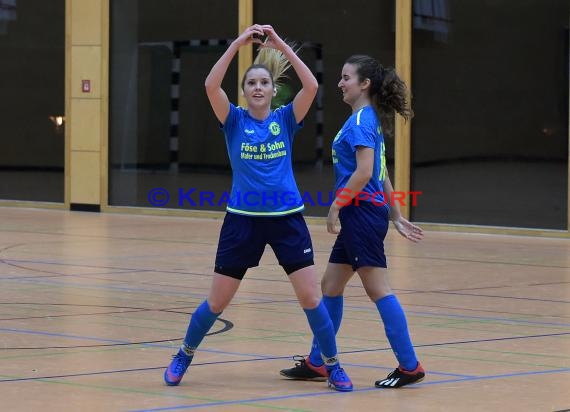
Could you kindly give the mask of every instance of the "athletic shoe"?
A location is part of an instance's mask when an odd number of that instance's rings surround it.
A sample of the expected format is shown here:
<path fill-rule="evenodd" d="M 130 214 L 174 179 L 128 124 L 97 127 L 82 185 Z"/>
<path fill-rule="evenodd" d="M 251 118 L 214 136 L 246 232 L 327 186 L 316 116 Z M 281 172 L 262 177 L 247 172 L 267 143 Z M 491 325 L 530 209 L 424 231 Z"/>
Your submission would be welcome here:
<path fill-rule="evenodd" d="M 315 366 L 311 364 L 309 357 L 305 358 L 297 355 L 292 358 L 296 361 L 294 368 L 284 369 L 280 371 L 280 375 L 281 375 L 290 379 L 300 380 L 317 381 L 326 381 L 329 375 L 325 366 L 323 365 L 319 366 Z"/>
<path fill-rule="evenodd" d="M 175 386 L 179 384 L 183 377 L 191 362 L 193 357 L 188 356 L 180 351 L 175 355 L 174 354 L 173 359 L 170 364 L 166 369 L 164 373 L 164 380 L 167 385 L 171 386 Z"/>
<path fill-rule="evenodd" d="M 413 371 L 409 371 L 405 370 L 400 366 L 393 371 L 388 375 L 386 379 L 377 381 L 375 382 L 375 386 L 379 388 L 397 388 L 422 381 L 425 376 L 425 372 L 423 368 L 419 362 L 417 368 Z"/>
<path fill-rule="evenodd" d="M 344 392 L 348 392 L 353 390 L 353 385 L 350 379 L 342 367 L 337 367 L 330 371 L 330 375 L 328 379 L 328 386 L 333 389 L 339 391 Z"/>

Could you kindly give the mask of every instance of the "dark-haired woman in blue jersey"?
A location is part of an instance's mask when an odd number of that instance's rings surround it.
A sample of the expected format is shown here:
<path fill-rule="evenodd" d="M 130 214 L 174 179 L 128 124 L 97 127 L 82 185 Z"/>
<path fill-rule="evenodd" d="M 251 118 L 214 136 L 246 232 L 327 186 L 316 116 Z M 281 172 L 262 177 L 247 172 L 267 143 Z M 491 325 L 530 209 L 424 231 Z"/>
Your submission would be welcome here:
<path fill-rule="evenodd" d="M 357 272 L 369 297 L 375 304 L 383 321 L 386 334 L 399 365 L 387 378 L 375 382 L 375 387 L 396 388 L 418 382 L 424 378 L 425 372 L 416 357 L 408 331 L 405 313 L 387 281 L 387 266 L 383 243 L 391 220 L 400 234 L 411 241 L 417 242 L 423 238 L 423 231 L 401 215 L 398 202 L 391 202 L 393 189 L 386 169 L 384 135 L 379 117 L 383 118 L 385 126 L 390 124 L 396 111 L 407 120 L 413 115 L 409 107 L 407 88 L 393 69 L 383 67 L 373 58 L 363 55 L 353 55 L 345 62 L 338 86 L 342 90 L 343 101 L 351 107 L 352 113 L 334 139 L 332 146 L 332 156 L 335 175 L 335 187 L 337 196 L 330 208 L 327 220 L 328 233 L 338 233 L 322 282 L 323 300 L 329 312 L 336 331 L 340 326 L 343 310 L 343 292 L 348 281 Z M 314 339 L 310 354 L 307 358 L 300 357 L 294 368 L 281 370 L 281 375 L 294 379 L 309 380 L 326 379 L 327 372 L 322 363 L 318 341 Z M 339 219 L 341 224 L 340 232 L 335 228 Z"/>
<path fill-rule="evenodd" d="M 305 312 L 311 329 L 318 341 L 329 386 L 337 391 L 352 391 L 352 383 L 338 362 L 334 326 L 321 299 L 313 259 L 313 250 L 309 231 L 302 215 L 303 205 L 293 174 L 292 165 L 292 145 L 294 135 L 300 128 L 317 92 L 318 84 L 312 73 L 286 42 L 282 40 L 271 26 L 256 24 L 246 29 L 229 47 L 212 68 L 205 82 L 206 91 L 211 105 L 224 133 L 233 174 L 231 193 L 219 240 L 212 285 L 208 296 L 192 315 L 183 343 L 164 374 L 164 380 L 169 385 L 178 385 L 191 362 L 198 346 L 221 312 L 229 305 L 248 269 L 257 266 L 267 244 L 271 246 L 280 264 L 288 275 L 300 304 Z M 260 51 L 255 62 L 246 72 L 241 84 L 247 108 L 237 107 L 231 103 L 221 85 L 231 61 L 240 47 L 252 43 L 260 44 Z M 271 101 L 276 94 L 280 79 L 289 66 L 293 67 L 303 86 L 292 102 L 275 110 L 271 110 Z"/>

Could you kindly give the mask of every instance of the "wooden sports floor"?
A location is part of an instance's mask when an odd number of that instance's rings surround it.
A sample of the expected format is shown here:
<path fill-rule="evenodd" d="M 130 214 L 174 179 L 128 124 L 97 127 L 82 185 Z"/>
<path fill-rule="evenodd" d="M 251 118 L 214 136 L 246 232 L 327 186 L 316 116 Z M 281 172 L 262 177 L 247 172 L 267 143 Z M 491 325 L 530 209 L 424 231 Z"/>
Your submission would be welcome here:
<path fill-rule="evenodd" d="M 570 409 L 570 240 L 563 239 L 433 232 L 427 232 L 422 244 L 411 244 L 391 229 L 386 244 L 392 285 L 405 308 L 415 348 L 428 374 L 422 383 L 397 390 L 374 389 L 374 381 L 387 375 L 396 365 L 374 305 L 368 300 L 357 276 L 348 286 L 345 302 L 345 313 L 338 339 L 341 359 L 356 388 L 351 394 L 330 391 L 323 382 L 303 382 L 281 379 L 279 370 L 293 365 L 291 355 L 308 353 L 311 338 L 305 316 L 297 303 L 290 284 L 268 248 L 260 266 L 249 271 L 235 299 L 206 337 L 180 387 L 164 386 L 162 374 L 181 341 L 191 313 L 207 294 L 221 219 L 104 214 L 2 207 L 0 211 L 0 411 L 161 411 L 196 410 L 223 411 L 558 411 Z M 324 269 L 333 240 L 322 224 L 310 223 L 319 272 Z"/>

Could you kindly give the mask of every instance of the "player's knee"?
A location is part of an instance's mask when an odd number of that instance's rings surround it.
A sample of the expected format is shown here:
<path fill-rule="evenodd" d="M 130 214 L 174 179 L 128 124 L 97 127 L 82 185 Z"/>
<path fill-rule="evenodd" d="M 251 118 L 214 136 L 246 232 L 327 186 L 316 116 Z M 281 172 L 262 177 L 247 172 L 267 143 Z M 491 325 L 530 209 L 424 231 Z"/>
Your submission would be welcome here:
<path fill-rule="evenodd" d="M 344 290 L 344 284 L 341 284 L 333 279 L 327 279 L 325 276 L 321 281 L 321 288 L 323 295 L 330 296 L 339 296 L 343 294 Z"/>
<path fill-rule="evenodd" d="M 300 295 L 299 298 L 299 302 L 302 308 L 305 309 L 312 309 L 316 308 L 319 304 L 320 302 L 320 298 L 321 297 L 316 294 L 312 293 L 306 293 L 308 294 Z"/>
<path fill-rule="evenodd" d="M 212 300 L 208 299 L 208 303 L 210 311 L 214 313 L 218 314 L 224 311 L 227 306 L 228 306 L 229 302 L 213 299 Z"/>
<path fill-rule="evenodd" d="M 384 297 L 390 294 L 393 294 L 391 288 L 387 287 L 379 287 L 377 288 L 365 288 L 367 294 L 373 303 Z"/>

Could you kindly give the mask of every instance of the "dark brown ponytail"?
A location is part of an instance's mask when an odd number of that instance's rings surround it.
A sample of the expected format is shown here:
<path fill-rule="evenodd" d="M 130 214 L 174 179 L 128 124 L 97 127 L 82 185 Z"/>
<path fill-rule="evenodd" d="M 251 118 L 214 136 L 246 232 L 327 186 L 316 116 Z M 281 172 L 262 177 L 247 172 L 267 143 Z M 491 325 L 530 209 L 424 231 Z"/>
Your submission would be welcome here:
<path fill-rule="evenodd" d="M 409 93 L 406 85 L 398 76 L 394 68 L 385 68 L 375 59 L 366 55 L 353 55 L 344 62 L 356 66 L 356 71 L 361 82 L 368 78 L 371 82 L 370 91 L 370 97 L 378 110 L 381 117 L 384 134 L 393 135 L 394 114 L 398 113 L 407 121 L 413 117 L 413 112 L 410 106 L 409 97 Z"/>

